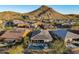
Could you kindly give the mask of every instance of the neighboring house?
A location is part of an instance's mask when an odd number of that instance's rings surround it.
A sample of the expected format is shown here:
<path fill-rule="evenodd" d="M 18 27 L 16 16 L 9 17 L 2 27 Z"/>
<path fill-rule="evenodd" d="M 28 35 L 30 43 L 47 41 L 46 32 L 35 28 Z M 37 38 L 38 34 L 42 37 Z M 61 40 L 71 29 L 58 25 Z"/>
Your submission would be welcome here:
<path fill-rule="evenodd" d="M 43 24 L 38 26 L 42 29 L 48 30 L 46 29 L 51 29 L 56 28 L 52 25 L 47 24 Z"/>
<path fill-rule="evenodd" d="M 23 33 L 19 31 L 13 31 L 7 30 L 4 34 L 0 36 L 0 41 L 1 41 L 8 44 L 12 43 L 21 42 L 22 38 L 23 38 L 22 35 Z"/>
<path fill-rule="evenodd" d="M 49 31 L 43 30 L 36 30 L 38 31 L 33 31 L 30 35 L 30 39 L 32 43 L 40 43 L 51 42 L 53 39 L 50 34 Z"/>
<path fill-rule="evenodd" d="M 56 35 L 57 38 L 63 40 L 64 40 L 66 47 L 73 48 L 78 47 L 79 41 L 78 43 L 79 39 L 79 30 L 77 33 L 77 30 L 57 30 L 53 31 L 53 34 Z M 76 43 L 76 44 L 75 45 L 75 43 Z"/>
<path fill-rule="evenodd" d="M 7 26 L 7 27 L 11 26 L 12 28 L 14 25 L 15 24 L 11 21 L 8 21 L 4 23 L 5 27 Z"/>
<path fill-rule="evenodd" d="M 44 24 L 44 29 L 53 29 L 55 27 L 49 24 Z"/>
<path fill-rule="evenodd" d="M 13 20 L 14 25 L 18 27 L 24 28 L 25 27 L 29 25 L 27 24 L 25 24 L 27 23 L 21 20 Z"/>
<path fill-rule="evenodd" d="M 13 20 L 13 23 L 16 24 L 23 24 L 25 23 L 21 20 Z"/>
<path fill-rule="evenodd" d="M 63 24 L 56 24 L 54 25 L 58 28 L 71 28 L 72 26 L 67 24 L 61 25 Z"/>
<path fill-rule="evenodd" d="M 3 42 L 4 44 L 7 43 L 5 44 L 10 45 L 11 44 L 12 45 L 18 42 L 22 42 L 23 38 L 31 31 L 29 30 L 24 29 L 26 28 L 22 29 L 24 28 L 19 28 L 12 30 L 8 30 L 1 35 L 0 38 L 0 42 Z"/>
<path fill-rule="evenodd" d="M 63 28 L 62 24 L 56 24 L 54 25 L 58 28 Z"/>
<path fill-rule="evenodd" d="M 33 24 L 32 25 L 36 28 L 41 25 L 43 24 L 43 23 L 39 21 L 40 22 L 37 22 Z"/>
<path fill-rule="evenodd" d="M 72 43 L 73 47 L 72 45 L 73 48 L 78 47 L 79 47 L 79 30 L 70 30 L 66 35 L 65 39 L 66 45 L 67 47 L 69 43 Z"/>

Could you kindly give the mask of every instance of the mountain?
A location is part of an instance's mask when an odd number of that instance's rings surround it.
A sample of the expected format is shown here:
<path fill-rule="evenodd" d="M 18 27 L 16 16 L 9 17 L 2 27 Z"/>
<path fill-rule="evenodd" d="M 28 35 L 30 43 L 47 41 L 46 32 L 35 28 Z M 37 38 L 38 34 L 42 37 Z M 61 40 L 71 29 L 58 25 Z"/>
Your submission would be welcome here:
<path fill-rule="evenodd" d="M 67 16 L 58 12 L 51 8 L 47 6 L 44 5 L 42 6 L 36 10 L 33 11 L 27 14 L 30 16 L 33 16 L 34 18 L 43 19 L 62 19 L 60 20 L 70 19 L 72 17 L 68 16 Z"/>
<path fill-rule="evenodd" d="M 56 19 L 62 20 L 73 19 L 71 20 L 75 19 L 79 19 L 79 15 L 75 14 L 62 14 L 47 6 L 44 5 L 35 10 L 31 12 L 27 13 L 20 13 L 9 11 L 0 12 L 0 20 L 15 20 L 13 19 L 17 20 L 15 19 L 24 20 L 39 20 L 37 19 L 42 20 L 47 19 L 47 20 L 51 19 L 54 20 L 52 19 L 58 20 Z"/>

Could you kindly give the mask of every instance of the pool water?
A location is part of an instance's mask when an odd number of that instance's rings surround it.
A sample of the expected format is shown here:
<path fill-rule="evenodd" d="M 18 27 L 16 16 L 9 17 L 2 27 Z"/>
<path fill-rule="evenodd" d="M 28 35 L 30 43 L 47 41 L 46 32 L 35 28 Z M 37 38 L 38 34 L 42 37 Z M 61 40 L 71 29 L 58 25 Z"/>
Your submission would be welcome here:
<path fill-rule="evenodd" d="M 30 44 L 28 47 L 28 49 L 39 50 L 46 49 L 48 47 L 47 44 Z"/>

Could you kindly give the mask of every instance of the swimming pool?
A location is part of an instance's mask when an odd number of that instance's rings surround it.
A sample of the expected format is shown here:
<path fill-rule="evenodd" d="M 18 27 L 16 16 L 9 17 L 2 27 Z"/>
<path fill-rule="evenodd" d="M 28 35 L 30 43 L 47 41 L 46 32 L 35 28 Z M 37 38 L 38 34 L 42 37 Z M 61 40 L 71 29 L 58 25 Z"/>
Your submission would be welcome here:
<path fill-rule="evenodd" d="M 30 44 L 28 47 L 28 49 L 37 50 L 47 49 L 48 47 L 48 45 L 46 44 Z"/>

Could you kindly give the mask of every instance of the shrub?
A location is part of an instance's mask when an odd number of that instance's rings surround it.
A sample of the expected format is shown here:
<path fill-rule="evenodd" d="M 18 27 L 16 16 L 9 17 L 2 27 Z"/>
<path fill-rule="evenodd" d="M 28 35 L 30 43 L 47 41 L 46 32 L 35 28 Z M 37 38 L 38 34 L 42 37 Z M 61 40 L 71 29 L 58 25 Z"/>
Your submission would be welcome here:
<path fill-rule="evenodd" d="M 50 49 L 51 49 L 53 50 L 49 52 L 51 53 L 62 54 L 63 53 L 67 51 L 68 51 L 68 47 L 67 49 L 66 47 L 63 40 L 55 40 L 54 42 L 50 44 Z"/>

